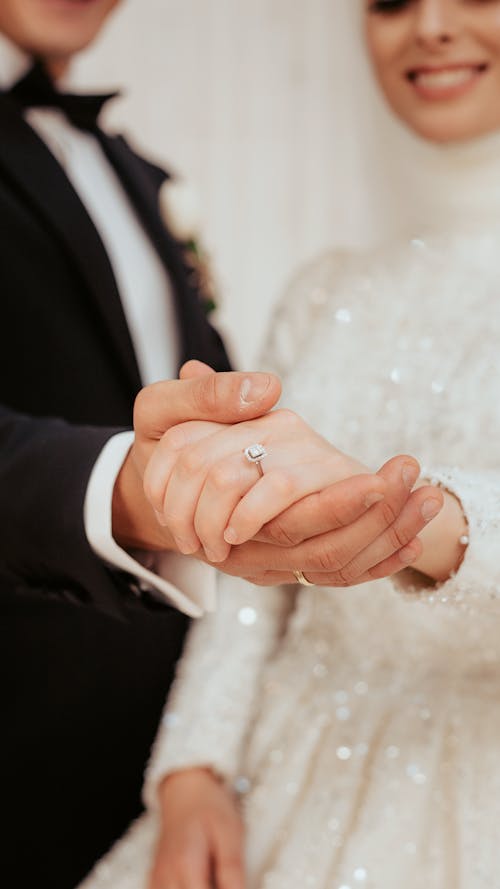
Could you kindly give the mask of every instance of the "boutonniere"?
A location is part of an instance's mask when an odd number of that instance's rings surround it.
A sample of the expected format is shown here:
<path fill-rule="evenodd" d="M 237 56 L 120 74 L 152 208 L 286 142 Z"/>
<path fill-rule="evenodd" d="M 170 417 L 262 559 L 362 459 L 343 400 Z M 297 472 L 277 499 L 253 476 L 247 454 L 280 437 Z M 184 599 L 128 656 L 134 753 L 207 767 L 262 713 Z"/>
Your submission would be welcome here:
<path fill-rule="evenodd" d="M 166 181 L 160 189 L 159 198 L 160 213 L 171 234 L 177 239 L 182 248 L 191 283 L 199 292 L 205 312 L 209 314 L 215 310 L 217 306 L 215 295 L 216 290 L 209 255 L 202 246 L 200 237 L 201 227 L 201 215 L 198 197 L 194 189 L 187 182 L 176 179 L 171 179 Z"/>

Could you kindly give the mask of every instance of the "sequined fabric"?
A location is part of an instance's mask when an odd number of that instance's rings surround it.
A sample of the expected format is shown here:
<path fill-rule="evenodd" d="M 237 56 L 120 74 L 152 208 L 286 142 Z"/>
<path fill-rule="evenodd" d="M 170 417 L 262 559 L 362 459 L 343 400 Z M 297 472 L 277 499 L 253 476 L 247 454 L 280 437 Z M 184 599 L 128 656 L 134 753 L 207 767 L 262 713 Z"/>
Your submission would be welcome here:
<path fill-rule="evenodd" d="M 411 452 L 425 464 L 428 476 L 458 494 L 470 526 L 470 543 L 458 574 L 440 586 L 428 586 L 407 571 L 395 579 L 348 590 L 257 590 L 228 579 L 222 581 L 219 611 L 195 625 L 154 751 L 145 786 L 150 811 L 86 884 L 86 889 L 142 889 L 156 829 L 155 786 L 163 773 L 192 764 L 210 764 L 241 790 L 247 827 L 249 889 L 490 889 L 500 885 L 500 507 L 500 309 L 499 236 L 497 232 L 414 239 L 390 250 L 363 255 L 334 253 L 323 257 L 301 275 L 277 311 L 266 362 L 286 377 L 283 402 L 298 411 L 335 444 L 375 468 L 395 453 Z"/>

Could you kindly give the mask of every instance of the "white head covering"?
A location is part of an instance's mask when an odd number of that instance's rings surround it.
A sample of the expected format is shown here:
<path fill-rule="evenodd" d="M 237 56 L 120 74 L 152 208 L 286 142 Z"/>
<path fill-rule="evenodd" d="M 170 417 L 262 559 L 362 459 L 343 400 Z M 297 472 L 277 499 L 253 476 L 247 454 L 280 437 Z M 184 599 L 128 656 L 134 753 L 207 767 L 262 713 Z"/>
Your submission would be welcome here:
<path fill-rule="evenodd" d="M 363 38 L 363 17 L 364 3 L 360 0 L 342 0 L 339 4 L 338 28 L 335 34 L 336 47 L 345 75 L 341 83 L 346 95 L 345 124 L 350 132 L 350 158 L 345 156 L 346 170 L 352 163 L 352 156 L 356 157 L 361 182 L 347 181 L 345 188 L 359 193 L 361 201 L 365 200 L 363 240 L 374 243 L 407 234 L 415 235 L 430 230 L 495 225 L 500 228 L 500 131 L 462 144 L 436 145 L 415 135 L 393 113 L 379 89 L 373 74 Z"/>

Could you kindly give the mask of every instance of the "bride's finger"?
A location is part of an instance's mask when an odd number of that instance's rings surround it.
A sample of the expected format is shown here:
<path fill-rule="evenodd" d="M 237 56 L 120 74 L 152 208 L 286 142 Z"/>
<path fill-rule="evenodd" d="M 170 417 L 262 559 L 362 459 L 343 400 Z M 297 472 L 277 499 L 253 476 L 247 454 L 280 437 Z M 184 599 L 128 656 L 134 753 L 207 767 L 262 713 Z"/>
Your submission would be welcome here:
<path fill-rule="evenodd" d="M 189 446 L 176 455 L 176 459 L 165 487 L 161 510 L 163 514 L 163 522 L 173 536 L 180 551 L 186 554 L 196 552 L 202 543 L 196 532 L 194 520 L 200 496 L 208 476 L 214 474 L 214 467 L 218 466 L 213 484 L 215 489 L 225 487 L 228 482 L 223 464 L 224 461 L 234 467 L 230 474 L 234 493 L 242 497 L 258 477 L 255 468 L 244 457 L 244 448 L 248 441 L 248 431 L 245 424 L 239 424 L 235 426 L 224 428 L 213 435 Z M 265 429 L 265 417 L 251 423 L 253 434 Z M 227 547 L 223 548 L 227 555 Z"/>
<path fill-rule="evenodd" d="M 309 495 L 266 524 L 255 536 L 254 540 L 289 547 L 298 544 L 314 536 L 347 526 L 352 525 L 374 505 L 383 501 L 387 487 L 385 480 L 378 475 L 359 474 L 335 483 L 319 492 Z"/>
<path fill-rule="evenodd" d="M 194 519 L 202 489 L 214 466 L 224 460 L 239 463 L 241 468 L 236 471 L 236 479 L 231 476 L 236 504 L 258 478 L 256 468 L 244 458 L 244 450 L 250 444 L 260 441 L 269 452 L 266 463 L 271 469 L 278 464 L 274 449 L 279 453 L 279 465 L 285 471 L 288 465 L 296 466 L 307 460 L 325 463 L 328 459 L 333 463 L 339 460 L 338 452 L 306 426 L 304 422 L 290 412 L 281 410 L 248 422 L 220 428 L 216 434 L 183 449 L 178 453 L 168 479 L 161 508 L 165 524 L 173 536 L 181 552 L 192 553 L 198 549 L 201 542 L 196 532 Z M 216 491 L 227 484 L 225 469 L 220 465 L 220 478 L 213 484 Z M 223 560 L 228 552 L 221 533 L 219 560 Z M 257 527 L 271 516 L 267 511 Z M 161 472 L 156 484 L 161 488 Z M 298 497 L 288 498 L 287 505 Z"/>
<path fill-rule="evenodd" d="M 181 452 L 191 445 L 216 433 L 221 429 L 220 424 L 201 421 L 190 421 L 173 427 L 166 432 L 156 446 L 144 472 L 143 485 L 145 494 L 157 514 L 162 512 L 166 484 Z"/>
<path fill-rule="evenodd" d="M 250 464 L 241 453 L 231 458 L 226 458 L 213 466 L 208 473 L 199 497 L 194 517 L 194 529 L 209 561 L 213 563 L 223 562 L 229 554 L 231 547 L 224 539 L 223 535 L 229 518 L 241 499 L 260 478 L 257 466 Z"/>
<path fill-rule="evenodd" d="M 228 522 L 224 535 L 226 542 L 233 544 L 242 544 L 252 539 L 263 525 L 306 496 L 319 491 L 335 482 L 339 475 L 339 459 L 337 455 L 330 456 L 325 451 L 323 459 L 317 459 L 308 463 L 299 461 L 264 473 L 263 477 L 253 486 L 237 505 Z"/>

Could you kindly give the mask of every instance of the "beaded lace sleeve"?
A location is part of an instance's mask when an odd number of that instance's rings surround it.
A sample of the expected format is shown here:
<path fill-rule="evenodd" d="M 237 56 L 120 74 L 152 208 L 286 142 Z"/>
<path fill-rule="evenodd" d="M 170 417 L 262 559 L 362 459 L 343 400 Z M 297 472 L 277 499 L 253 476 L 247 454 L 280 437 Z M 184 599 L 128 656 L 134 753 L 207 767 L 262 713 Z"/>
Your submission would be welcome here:
<path fill-rule="evenodd" d="M 156 807 L 157 786 L 166 774 L 189 767 L 208 766 L 230 783 L 237 777 L 241 750 L 252 716 L 262 670 L 284 630 L 289 612 L 293 606 L 294 593 L 291 587 L 271 588 L 256 587 L 236 578 L 220 576 L 217 610 L 194 623 L 190 631 L 184 655 L 179 664 L 176 680 L 165 709 L 146 774 L 144 793 L 146 805 L 151 808 Z"/>
<path fill-rule="evenodd" d="M 425 589 L 425 578 L 419 583 L 415 582 L 416 572 L 401 572 L 395 579 L 396 586 L 405 591 L 416 591 L 435 595 L 441 601 L 470 603 L 474 600 L 500 600 L 500 472 L 491 470 L 469 472 L 460 468 L 441 468 L 425 469 L 423 474 L 432 484 L 436 484 L 455 495 L 461 503 L 468 526 L 468 543 L 465 547 L 463 560 L 457 572 L 446 581 L 429 589 Z"/>

